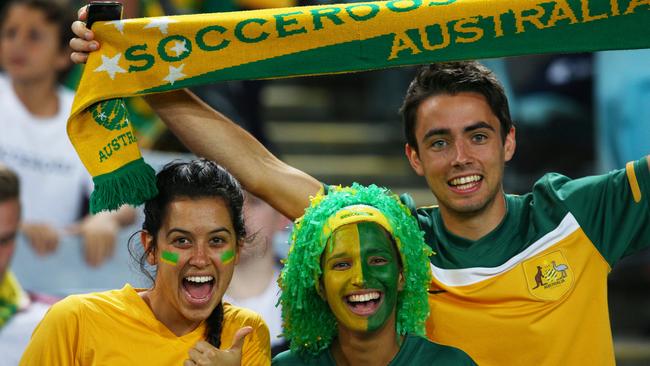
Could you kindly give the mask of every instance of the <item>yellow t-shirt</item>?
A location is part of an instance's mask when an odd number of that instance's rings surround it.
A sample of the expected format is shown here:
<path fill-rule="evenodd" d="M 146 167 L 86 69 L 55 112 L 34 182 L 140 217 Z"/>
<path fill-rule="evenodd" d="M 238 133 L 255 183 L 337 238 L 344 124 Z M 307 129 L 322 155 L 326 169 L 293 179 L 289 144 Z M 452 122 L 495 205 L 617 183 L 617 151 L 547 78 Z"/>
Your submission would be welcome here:
<path fill-rule="evenodd" d="M 165 325 L 158 321 L 146 303 L 130 285 L 126 284 L 123 289 L 104 292 L 70 296 L 53 305 L 34 332 L 31 340 L 19 365 L 181 365 L 188 357 L 188 351 L 199 341 L 204 339 L 205 324 L 201 324 L 197 329 L 181 337 L 176 336 Z M 241 365 L 270 365 L 270 342 L 268 329 L 260 315 L 249 310 L 224 303 L 224 319 L 221 340 L 221 349 L 230 349 L 235 332 L 243 326 L 250 326 L 255 330 L 245 338 Z"/>

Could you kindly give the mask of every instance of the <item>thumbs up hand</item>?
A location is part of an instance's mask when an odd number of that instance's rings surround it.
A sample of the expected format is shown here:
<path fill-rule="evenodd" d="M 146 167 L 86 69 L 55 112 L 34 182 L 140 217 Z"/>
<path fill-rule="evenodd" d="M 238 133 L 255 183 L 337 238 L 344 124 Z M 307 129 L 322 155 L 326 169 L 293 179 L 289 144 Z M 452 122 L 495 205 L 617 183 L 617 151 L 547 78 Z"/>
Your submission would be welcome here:
<path fill-rule="evenodd" d="M 227 350 L 221 350 L 204 341 L 199 341 L 189 352 L 189 359 L 184 362 L 183 366 L 238 366 L 241 364 L 242 350 L 245 338 L 249 334 L 253 331 L 252 327 L 248 326 L 239 329 L 235 334 L 231 348 Z"/>

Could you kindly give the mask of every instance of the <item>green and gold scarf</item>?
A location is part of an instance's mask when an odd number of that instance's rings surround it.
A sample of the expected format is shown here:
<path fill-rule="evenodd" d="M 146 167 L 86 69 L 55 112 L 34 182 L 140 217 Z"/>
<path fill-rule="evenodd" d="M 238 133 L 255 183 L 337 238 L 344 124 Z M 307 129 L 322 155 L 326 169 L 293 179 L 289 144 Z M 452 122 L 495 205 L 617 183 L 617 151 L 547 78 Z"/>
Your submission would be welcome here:
<path fill-rule="evenodd" d="M 68 124 L 68 134 L 84 164 L 94 178 L 95 190 L 91 197 L 91 212 L 114 209 L 125 203 L 136 205 L 156 194 L 154 172 L 142 159 L 121 98 L 228 80 L 270 78 L 348 72 L 452 60 L 475 59 L 530 54 L 645 48 L 650 46 L 650 0 L 399 0 L 236 12 L 133 19 L 97 23 L 93 29 L 102 49 L 90 55 L 78 89 Z"/>

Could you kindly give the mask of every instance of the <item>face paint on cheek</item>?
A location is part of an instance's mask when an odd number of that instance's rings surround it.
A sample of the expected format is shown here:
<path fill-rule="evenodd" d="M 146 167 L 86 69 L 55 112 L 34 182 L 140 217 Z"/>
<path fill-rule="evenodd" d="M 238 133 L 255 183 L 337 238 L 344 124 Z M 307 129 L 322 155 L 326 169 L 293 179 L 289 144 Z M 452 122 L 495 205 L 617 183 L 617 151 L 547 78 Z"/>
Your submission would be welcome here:
<path fill-rule="evenodd" d="M 357 224 L 359 232 L 363 273 L 367 288 L 376 289 L 382 292 L 382 299 L 378 309 L 368 319 L 368 331 L 374 331 L 382 327 L 394 312 L 396 307 L 397 301 L 399 275 L 398 254 L 395 247 L 385 231 L 378 224 L 367 222 Z"/>
<path fill-rule="evenodd" d="M 161 256 L 160 258 L 161 262 L 171 265 L 176 266 L 178 262 L 179 257 L 178 253 L 171 252 L 164 250 L 161 252 Z"/>
<path fill-rule="evenodd" d="M 221 255 L 220 259 L 223 264 L 228 264 L 233 261 L 235 257 L 235 253 L 234 250 L 230 249 L 226 249 Z"/>
<path fill-rule="evenodd" d="M 322 264 L 324 285 L 327 302 L 339 325 L 351 330 L 366 331 L 368 327 L 367 318 L 353 314 L 345 298 L 351 291 L 363 290 L 364 280 L 360 260 L 359 234 L 356 225 L 346 225 L 336 230 L 331 237 L 331 242 L 326 246 Z"/>

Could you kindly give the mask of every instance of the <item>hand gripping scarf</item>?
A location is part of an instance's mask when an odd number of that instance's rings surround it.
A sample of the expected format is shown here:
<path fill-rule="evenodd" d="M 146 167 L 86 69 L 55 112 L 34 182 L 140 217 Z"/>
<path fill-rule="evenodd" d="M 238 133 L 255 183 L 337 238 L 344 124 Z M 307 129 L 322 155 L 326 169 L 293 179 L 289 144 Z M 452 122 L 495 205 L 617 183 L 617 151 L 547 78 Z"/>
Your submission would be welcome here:
<path fill-rule="evenodd" d="M 91 212 L 117 208 L 124 203 L 137 205 L 156 194 L 154 172 L 141 158 L 122 97 L 142 95 L 227 80 L 253 79 L 349 72 L 443 61 L 486 58 L 529 54 L 645 48 L 650 46 L 650 0 L 397 0 L 320 6 L 135 19 L 96 23 L 93 29 L 102 49 L 90 55 L 76 95 L 68 125 L 68 134 L 82 161 L 94 179 L 95 189 L 91 197 Z"/>

